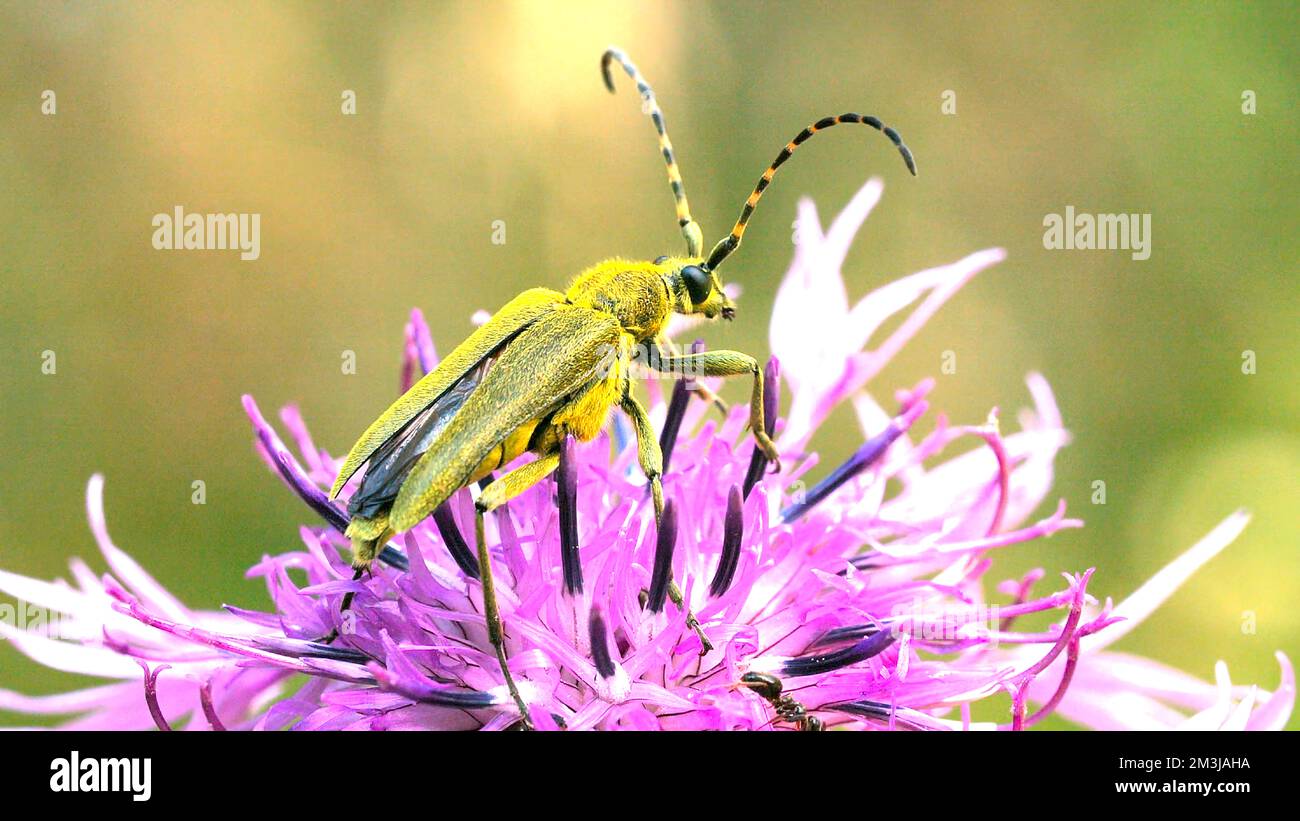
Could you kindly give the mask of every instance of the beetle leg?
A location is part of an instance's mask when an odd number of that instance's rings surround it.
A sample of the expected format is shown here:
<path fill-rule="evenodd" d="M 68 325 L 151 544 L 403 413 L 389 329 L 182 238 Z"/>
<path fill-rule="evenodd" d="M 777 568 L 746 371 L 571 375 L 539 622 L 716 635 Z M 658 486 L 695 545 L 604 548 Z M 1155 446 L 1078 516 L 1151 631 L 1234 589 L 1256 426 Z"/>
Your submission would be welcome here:
<path fill-rule="evenodd" d="M 703 384 L 687 378 L 688 387 L 718 410 L 724 423 L 730 412 L 729 406 L 720 396 Z M 680 355 L 680 350 L 670 339 L 660 336 L 652 342 L 656 349 L 652 355 L 651 368 L 664 373 L 667 369 L 652 363 L 661 362 L 665 359 Z"/>
<path fill-rule="evenodd" d="M 654 365 L 655 369 L 682 378 L 699 375 L 727 377 L 749 374 L 753 380 L 749 424 L 758 446 L 769 461 L 773 463 L 775 472 L 780 472 L 780 458 L 775 445 L 766 431 L 763 401 L 763 370 L 754 358 L 742 353 L 726 350 L 718 350 L 662 357 Z"/>
<path fill-rule="evenodd" d="M 484 613 L 489 639 L 495 650 L 507 689 L 519 709 L 523 726 L 529 730 L 532 726 L 527 707 L 509 671 L 502 622 L 499 612 L 489 554 L 485 537 L 484 516 L 542 480 L 558 467 L 559 453 L 550 453 L 503 475 L 484 488 L 475 503 L 475 531 L 484 603 Z"/>
<path fill-rule="evenodd" d="M 713 407 L 717 409 L 721 416 L 724 422 L 729 414 L 730 409 L 727 403 L 713 391 L 701 383 L 696 383 L 693 389 L 700 394 L 701 398 L 710 403 Z"/>
<path fill-rule="evenodd" d="M 661 479 L 663 461 L 662 452 L 645 408 L 626 389 L 619 405 L 632 422 L 637 440 L 638 458 L 641 469 L 651 486 L 657 520 L 662 516 L 664 503 Z"/>
<path fill-rule="evenodd" d="M 625 389 L 620 406 L 632 421 L 637 437 L 639 463 L 651 486 L 657 523 L 661 520 L 664 506 L 661 478 L 662 470 L 662 454 L 647 413 L 638 400 L 630 394 L 630 383 Z M 701 655 L 705 655 L 712 650 L 713 646 L 693 612 L 687 612 L 687 624 L 696 634 L 701 642 Z M 676 581 L 671 581 L 668 592 L 670 599 L 679 607 L 684 606 L 684 596 Z"/>
<path fill-rule="evenodd" d="M 341 621 L 351 608 L 355 596 L 355 592 L 349 591 L 344 596 L 341 603 L 339 611 Z M 337 640 L 340 634 L 340 630 L 336 628 L 330 631 L 326 636 L 317 640 L 318 643 L 328 645 Z M 367 569 L 361 568 L 356 568 L 353 577 L 353 581 L 358 581 L 365 573 Z"/>

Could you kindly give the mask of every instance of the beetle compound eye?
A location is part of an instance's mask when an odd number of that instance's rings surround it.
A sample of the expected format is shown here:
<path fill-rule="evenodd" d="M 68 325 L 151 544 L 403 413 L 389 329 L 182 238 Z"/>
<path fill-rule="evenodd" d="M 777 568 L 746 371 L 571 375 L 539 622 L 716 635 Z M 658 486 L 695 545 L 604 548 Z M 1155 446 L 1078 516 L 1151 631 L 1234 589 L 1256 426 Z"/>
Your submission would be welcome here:
<path fill-rule="evenodd" d="M 705 302 L 708 298 L 711 291 L 711 280 L 709 274 L 699 266 L 690 265 L 682 268 L 681 273 L 691 299 L 693 303 L 698 304 Z"/>

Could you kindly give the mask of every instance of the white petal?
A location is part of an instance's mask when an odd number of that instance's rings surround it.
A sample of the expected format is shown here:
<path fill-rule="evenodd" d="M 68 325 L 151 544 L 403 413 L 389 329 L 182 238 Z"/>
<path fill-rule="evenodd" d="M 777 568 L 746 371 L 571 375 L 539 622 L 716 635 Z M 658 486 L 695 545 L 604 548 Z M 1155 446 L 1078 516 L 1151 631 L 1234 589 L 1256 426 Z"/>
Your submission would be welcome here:
<path fill-rule="evenodd" d="M 1281 680 L 1277 690 L 1267 696 L 1262 705 L 1253 714 L 1247 724 L 1249 730 L 1281 730 L 1285 728 L 1293 709 L 1296 693 L 1294 670 L 1287 656 L 1280 651 L 1275 654 L 1281 668 Z"/>
<path fill-rule="evenodd" d="M 1233 710 L 1232 687 L 1226 663 L 1221 660 L 1215 664 L 1216 698 L 1212 705 L 1189 718 L 1179 726 L 1179 730 L 1219 730 L 1224 724 Z"/>
<path fill-rule="evenodd" d="M 849 326 L 854 334 L 845 344 L 852 351 L 861 350 L 877 329 L 890 317 L 926 294 L 927 298 L 886 341 L 876 348 L 876 352 L 887 362 L 951 296 L 973 277 L 985 269 L 1005 259 L 1005 250 L 998 248 L 979 251 L 948 265 L 922 271 L 891 282 L 870 293 L 854 306 L 849 313 Z"/>
<path fill-rule="evenodd" d="M 132 558 L 114 545 L 108 533 L 104 511 L 103 498 L 104 477 L 100 474 L 94 474 L 88 483 L 86 500 L 91 527 L 98 545 L 116 576 L 129 589 L 151 610 L 173 621 L 188 623 L 192 620 L 186 608 Z"/>
<path fill-rule="evenodd" d="M 140 669 L 134 660 L 106 648 L 90 645 L 79 645 L 56 640 L 14 628 L 0 621 L 0 635 L 11 640 L 15 648 L 43 666 L 62 671 L 110 678 L 128 678 L 140 675 Z"/>
<path fill-rule="evenodd" d="M 1112 615 L 1125 619 L 1081 641 L 1081 648 L 1084 653 L 1095 652 L 1111 644 L 1135 628 L 1160 606 L 1193 574 L 1234 540 L 1244 529 L 1250 519 L 1249 513 L 1239 510 L 1230 515 L 1202 539 L 1176 559 L 1167 565 L 1115 608 Z"/>
<path fill-rule="evenodd" d="M 873 177 L 861 188 L 835 218 L 825 236 L 823 242 L 819 244 L 817 255 L 814 262 L 820 269 L 839 272 L 858 232 L 876 205 L 880 202 L 884 187 L 883 180 L 878 177 Z M 847 298 L 843 307 L 847 309 Z"/>

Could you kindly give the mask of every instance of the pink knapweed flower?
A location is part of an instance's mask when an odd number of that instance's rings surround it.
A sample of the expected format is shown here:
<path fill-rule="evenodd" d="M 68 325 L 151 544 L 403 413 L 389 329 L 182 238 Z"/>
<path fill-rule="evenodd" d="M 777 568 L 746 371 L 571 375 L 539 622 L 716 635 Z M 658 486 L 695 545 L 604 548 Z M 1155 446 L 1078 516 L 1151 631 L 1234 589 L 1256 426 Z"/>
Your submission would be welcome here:
<path fill-rule="evenodd" d="M 663 481 L 669 507 L 658 529 L 627 425 L 615 414 L 603 440 L 569 450 L 562 472 L 489 517 L 488 530 L 514 677 L 539 729 L 1021 729 L 1054 712 L 1087 727 L 1277 729 L 1287 721 L 1296 695 L 1292 666 L 1280 652 L 1281 684 L 1274 692 L 1232 686 L 1221 663 L 1213 685 L 1149 660 L 1107 649 L 1242 530 L 1247 516 L 1237 512 L 1118 606 L 1092 598 L 1086 569 L 1046 585 L 1042 570 L 987 590 L 985 580 L 1000 549 L 1081 526 L 1059 504 L 1047 518 L 1029 520 L 1051 488 L 1054 456 L 1068 438 L 1046 379 L 1029 375 L 1030 408 L 1020 413 L 1016 432 L 1004 435 L 996 410 L 976 424 L 949 424 L 941 415 L 924 437 L 911 432 L 929 410 L 930 379 L 896 393 L 887 409 L 864 388 L 949 296 L 1004 255 L 993 249 L 892 282 L 850 306 L 839 271 L 856 233 L 881 196 L 882 184 L 871 180 L 825 232 L 810 201 L 801 203 L 797 251 L 772 313 L 768 404 L 775 411 L 782 382 L 788 391 L 788 412 L 774 425 L 784 472 L 771 476 L 744 431 L 746 409 L 693 398 L 683 386 L 646 382 L 670 464 Z M 74 559 L 71 581 L 43 582 L 0 571 L 0 591 L 61 616 L 57 631 L 28 631 L 0 621 L 0 634 L 46 667 L 112 679 L 114 683 L 60 695 L 28 696 L 0 690 L 0 709 L 70 717 L 62 727 L 236 729 L 506 729 L 520 723 L 486 636 L 476 560 L 463 534 L 472 534 L 472 490 L 461 490 L 447 507 L 388 546 L 374 574 L 356 581 L 343 557 L 346 512 L 325 497 L 339 461 L 314 443 L 296 408 L 280 413 L 292 452 L 248 396 L 244 401 L 261 456 L 316 515 L 300 532 L 303 547 L 264 559 L 248 571 L 267 585 L 271 610 L 193 611 L 176 599 L 109 539 L 101 476 L 91 479 L 87 500 L 92 530 L 111 572 L 101 577 Z M 833 407 L 851 401 L 864 432 L 863 447 L 811 488 L 802 479 L 819 461 L 806 445 Z M 437 362 L 427 328 L 417 310 L 407 325 L 402 388 Z M 971 722 L 970 704 L 1002 691 L 1011 694 L 1012 712 L 999 724 Z M 1023 615 L 1056 613 L 1043 631 L 1017 629 Z M 948 446 L 969 436 L 980 447 L 946 460 Z M 667 594 L 675 577 L 698 625 Z M 886 320 L 910 309 L 889 335 L 876 338 Z M 352 609 L 340 614 L 340 601 L 354 593 Z"/>

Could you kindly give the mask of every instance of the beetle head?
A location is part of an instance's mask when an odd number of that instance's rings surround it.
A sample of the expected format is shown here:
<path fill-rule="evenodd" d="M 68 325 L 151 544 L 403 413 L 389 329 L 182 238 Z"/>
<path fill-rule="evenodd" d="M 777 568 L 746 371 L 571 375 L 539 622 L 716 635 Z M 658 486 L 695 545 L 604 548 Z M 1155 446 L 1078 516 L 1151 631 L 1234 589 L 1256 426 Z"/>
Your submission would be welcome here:
<path fill-rule="evenodd" d="M 673 310 L 685 314 L 701 314 L 710 319 L 720 317 L 729 320 L 735 317 L 735 305 L 726 295 L 717 276 L 700 257 L 660 257 L 653 262 L 674 300 Z"/>

